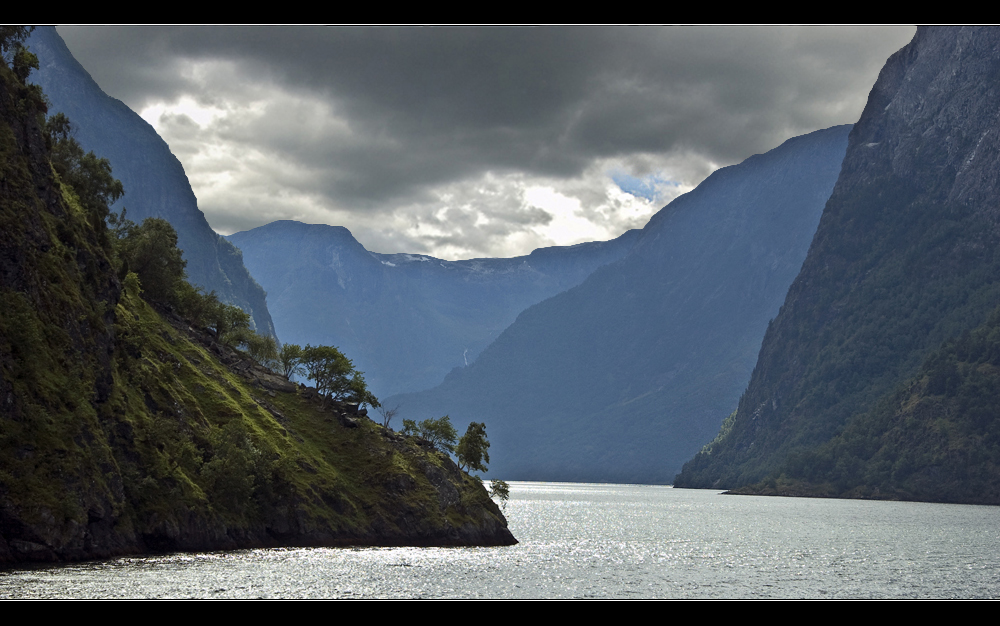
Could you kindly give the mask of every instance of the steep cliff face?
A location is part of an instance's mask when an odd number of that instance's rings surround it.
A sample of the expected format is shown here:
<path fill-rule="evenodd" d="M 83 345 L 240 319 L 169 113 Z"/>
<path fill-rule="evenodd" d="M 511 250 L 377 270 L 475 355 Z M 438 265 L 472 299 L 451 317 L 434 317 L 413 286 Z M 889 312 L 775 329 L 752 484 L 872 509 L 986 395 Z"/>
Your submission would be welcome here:
<path fill-rule="evenodd" d="M 912 42 L 889 59 L 871 93 L 865 111 L 851 133 L 843 168 L 803 267 L 791 287 L 781 311 L 768 330 L 751 381 L 723 435 L 684 467 L 676 486 L 737 487 L 788 471 L 790 454 L 795 466 L 848 425 L 867 418 L 879 402 L 895 402 L 892 390 L 907 386 L 931 351 L 948 339 L 982 324 L 1000 301 L 1000 260 L 998 256 L 1000 171 L 1000 32 L 996 28 L 920 28 Z"/>
<path fill-rule="evenodd" d="M 471 366 L 456 371 L 434 390 L 387 399 L 390 406 L 400 402 L 405 418 L 444 414 L 487 423 L 496 455 L 495 470 L 510 478 L 557 480 L 669 483 L 684 461 L 714 435 L 746 386 L 763 334 L 803 261 L 823 208 L 839 172 L 849 127 L 841 126 L 791 139 L 773 150 L 717 172 L 654 215 L 623 259 L 599 268 L 580 285 L 525 310 Z"/>
<path fill-rule="evenodd" d="M 200 209 L 182 166 L 153 128 L 123 103 L 105 94 L 72 55 L 53 27 L 36 28 L 26 43 L 39 59 L 39 69 L 31 75 L 31 80 L 41 86 L 50 101 L 50 113 L 64 112 L 76 127 L 74 136 L 84 148 L 110 160 L 116 176 L 123 182 L 126 193 L 112 208 L 116 210 L 127 207 L 129 218 L 138 223 L 149 216 L 168 220 L 177 232 L 179 246 L 184 252 L 189 280 L 207 291 L 215 291 L 222 301 L 238 305 L 251 314 L 256 330 L 273 335 L 275 331 L 266 302 L 266 295 L 244 266 L 240 251 L 212 230 Z"/>
<path fill-rule="evenodd" d="M 462 473 L 448 457 L 416 439 L 399 436 L 334 404 L 327 407 L 294 389 L 268 389 L 267 376 L 242 356 L 215 343 L 209 333 L 193 329 L 183 320 L 153 309 L 142 298 L 134 273 L 121 284 L 111 265 L 112 245 L 101 211 L 80 204 L 75 190 L 59 181 L 50 162 L 40 90 L 24 83 L 0 61 L 0 337 L 0 562 L 74 560 L 157 550 L 191 550 L 276 545 L 507 545 L 515 542 L 502 515 L 479 481 Z"/>

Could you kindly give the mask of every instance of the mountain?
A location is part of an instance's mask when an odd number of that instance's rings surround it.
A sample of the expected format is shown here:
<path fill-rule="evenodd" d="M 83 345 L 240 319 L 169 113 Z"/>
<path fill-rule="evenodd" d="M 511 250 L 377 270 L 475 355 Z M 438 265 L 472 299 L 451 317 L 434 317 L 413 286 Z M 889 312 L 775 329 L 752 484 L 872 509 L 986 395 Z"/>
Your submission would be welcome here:
<path fill-rule="evenodd" d="M 1000 213 L 996 199 L 1000 194 L 1000 30 L 993 28 L 919 28 L 913 40 L 887 61 L 851 134 L 842 172 L 827 204 L 809 254 L 778 315 L 767 331 L 754 372 L 737 410 L 714 442 L 684 466 L 676 486 L 738 488 L 762 492 L 1000 503 L 997 437 L 1000 422 L 994 409 L 996 308 L 1000 302 Z"/>
<path fill-rule="evenodd" d="M 136 274 L 115 269 L 115 236 L 105 227 L 108 173 L 81 154 L 71 166 L 57 168 L 50 157 L 67 144 L 46 126 L 44 94 L 37 86 L 26 83 L 31 56 L 15 50 L 20 28 L 0 28 L 0 50 L 13 53 L 13 71 L 0 59 L 0 359 L 0 563 L 91 559 L 150 551 L 203 550 L 280 545 L 508 545 L 516 542 L 480 481 L 461 472 L 451 459 L 419 439 L 395 434 L 358 415 L 355 407 L 320 399 L 256 365 L 248 357 L 216 342 L 213 334 L 140 297 L 142 286 Z"/>
<path fill-rule="evenodd" d="M 31 74 L 31 81 L 41 86 L 50 101 L 49 113 L 65 113 L 74 126 L 74 136 L 86 151 L 93 151 L 110 161 L 116 176 L 123 183 L 126 193 L 112 208 L 119 211 L 123 207 L 128 209 L 127 217 L 138 223 L 149 216 L 167 219 L 175 229 L 186 261 L 189 280 L 207 291 L 214 291 L 223 301 L 238 305 L 250 314 L 257 330 L 274 336 L 273 324 L 265 299 L 266 295 L 244 266 L 239 250 L 212 230 L 201 211 L 182 166 L 153 128 L 122 102 L 106 95 L 72 55 L 54 27 L 38 27 L 25 43 L 39 58 L 39 69 Z"/>
<path fill-rule="evenodd" d="M 280 221 L 232 235 L 228 238 L 242 250 L 246 265 L 267 291 L 276 329 L 284 342 L 334 345 L 354 356 L 354 362 L 378 397 L 428 388 L 438 384 L 450 370 L 470 362 L 527 307 L 582 282 L 595 268 L 623 257 L 639 233 L 632 230 L 611 241 L 537 249 L 529 255 L 515 258 L 447 261 L 419 254 L 380 254 L 367 251 L 345 228 Z"/>
<path fill-rule="evenodd" d="M 839 172 L 850 126 L 840 126 L 792 139 L 771 151 L 719 171 L 654 215 L 623 258 L 598 269 L 577 286 L 525 310 L 470 366 L 454 371 L 435 389 L 385 399 L 387 405 L 401 404 L 401 417 L 420 419 L 448 414 L 455 420 L 485 422 L 497 457 L 491 471 L 511 479 L 669 483 L 681 464 L 716 433 L 724 416 L 735 407 L 752 369 L 762 337 L 804 259 L 823 208 Z"/>

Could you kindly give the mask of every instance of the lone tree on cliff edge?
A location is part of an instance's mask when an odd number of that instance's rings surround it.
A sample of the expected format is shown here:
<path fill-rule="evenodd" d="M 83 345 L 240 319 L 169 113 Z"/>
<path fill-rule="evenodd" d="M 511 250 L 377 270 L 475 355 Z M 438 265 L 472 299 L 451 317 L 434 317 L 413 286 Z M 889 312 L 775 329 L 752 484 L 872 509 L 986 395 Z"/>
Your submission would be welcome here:
<path fill-rule="evenodd" d="M 489 461 L 488 449 L 490 445 L 487 439 L 484 423 L 471 422 L 466 432 L 461 438 L 456 448 L 456 455 L 458 459 L 460 468 L 469 471 L 475 471 L 488 472 L 486 465 Z"/>

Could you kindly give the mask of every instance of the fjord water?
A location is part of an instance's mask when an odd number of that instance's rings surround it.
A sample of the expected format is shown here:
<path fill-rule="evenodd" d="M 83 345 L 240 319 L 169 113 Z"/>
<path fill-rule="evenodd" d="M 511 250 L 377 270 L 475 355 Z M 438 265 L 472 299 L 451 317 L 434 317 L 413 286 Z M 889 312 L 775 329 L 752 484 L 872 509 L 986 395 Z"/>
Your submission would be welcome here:
<path fill-rule="evenodd" d="M 661 486 L 512 482 L 507 517 L 520 545 L 500 548 L 444 548 L 280 549 L 158 556 L 0 572 L 0 597 L 396 598 L 913 598 L 994 597 L 1000 595 L 1000 507 L 850 500 L 729 496 L 716 491 L 675 489 Z"/>

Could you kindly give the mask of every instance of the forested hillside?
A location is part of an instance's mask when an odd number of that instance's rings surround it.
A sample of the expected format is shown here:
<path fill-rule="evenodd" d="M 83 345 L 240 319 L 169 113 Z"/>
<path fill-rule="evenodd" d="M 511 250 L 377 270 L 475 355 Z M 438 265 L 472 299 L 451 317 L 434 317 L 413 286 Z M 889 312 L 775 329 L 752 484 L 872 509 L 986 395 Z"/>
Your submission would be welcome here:
<path fill-rule="evenodd" d="M 884 397 L 869 411 L 851 420 L 842 432 L 817 449 L 791 454 L 778 473 L 764 482 L 742 488 L 743 493 L 780 494 L 917 500 L 1000 505 L 1000 428 L 996 427 L 1000 410 L 1000 310 L 996 310 L 984 324 L 952 340 L 929 355 L 915 377 Z"/>
<path fill-rule="evenodd" d="M 210 330 L 193 311 L 200 304 L 220 304 L 183 281 L 183 267 L 172 228 L 164 222 L 144 222 L 141 228 L 107 229 L 108 205 L 123 192 L 107 161 L 83 150 L 66 131 L 65 117 L 45 115 L 46 101 L 41 89 L 25 82 L 37 59 L 22 46 L 24 29 L 3 26 L 0 30 L 0 246 L 0 456 L 0 562 L 86 559 L 157 550 L 193 550 L 274 545 L 398 544 L 485 545 L 514 543 L 502 515 L 479 481 L 461 472 L 448 456 L 416 438 L 397 435 L 366 419 L 349 415 L 352 408 L 301 390 L 257 365 L 251 357 L 226 342 L 218 322 Z M 135 250 L 153 240 L 170 244 L 147 265 Z"/>

